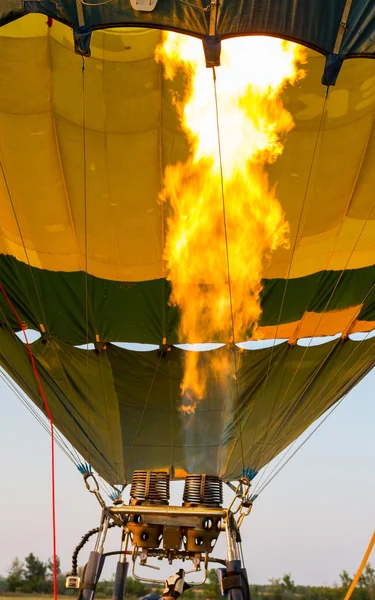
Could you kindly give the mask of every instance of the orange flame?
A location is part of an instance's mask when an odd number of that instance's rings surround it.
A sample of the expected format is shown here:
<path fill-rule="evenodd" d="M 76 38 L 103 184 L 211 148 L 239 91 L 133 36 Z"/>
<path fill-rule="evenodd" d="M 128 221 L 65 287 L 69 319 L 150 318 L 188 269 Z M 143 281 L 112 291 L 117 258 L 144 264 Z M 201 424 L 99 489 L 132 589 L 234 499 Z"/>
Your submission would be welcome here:
<path fill-rule="evenodd" d="M 217 71 L 217 113 L 216 108 L 212 71 L 205 67 L 201 43 L 192 37 L 169 33 L 157 50 L 156 58 L 163 63 L 165 77 L 172 80 L 181 68 L 188 80 L 188 89 L 184 101 L 175 101 L 183 129 L 190 143 L 191 154 L 187 162 L 166 167 L 162 200 L 170 203 L 174 213 L 169 220 L 165 253 L 168 275 L 172 285 L 171 302 L 179 307 L 181 314 L 179 335 L 182 342 L 195 343 L 218 340 L 230 343 L 242 341 L 254 335 L 261 312 L 260 300 L 262 273 L 274 249 L 288 245 L 289 227 L 274 191 L 270 186 L 264 165 L 274 162 L 283 150 L 282 136 L 294 126 L 291 114 L 283 107 L 280 97 L 286 83 L 292 84 L 305 74 L 296 65 L 304 60 L 304 50 L 295 44 L 274 38 L 258 37 L 232 39 L 223 42 L 221 66 Z M 234 377 L 232 353 L 218 363 L 211 360 L 208 369 L 200 370 L 198 353 L 188 351 L 182 385 L 183 402 L 182 411 L 194 412 L 197 402 L 204 397 L 208 377 L 220 375 L 225 384 Z"/>

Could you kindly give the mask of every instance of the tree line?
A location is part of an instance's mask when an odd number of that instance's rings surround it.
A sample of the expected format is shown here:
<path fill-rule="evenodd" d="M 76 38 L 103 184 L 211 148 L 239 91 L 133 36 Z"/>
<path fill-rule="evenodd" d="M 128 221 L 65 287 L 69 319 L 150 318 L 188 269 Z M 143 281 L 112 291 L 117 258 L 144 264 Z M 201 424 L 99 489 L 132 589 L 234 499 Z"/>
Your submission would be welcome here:
<path fill-rule="evenodd" d="M 352 578 L 345 569 L 340 575 L 340 582 L 331 586 L 303 586 L 295 584 L 290 573 L 279 579 L 270 579 L 267 585 L 250 585 L 251 600 L 343 600 L 348 589 L 352 582 Z M 51 558 L 45 563 L 31 553 L 22 561 L 16 557 L 9 568 L 5 577 L 0 577 L 0 595 L 8 593 L 37 594 L 53 594 L 53 562 Z M 220 600 L 221 594 L 215 569 L 211 569 L 208 573 L 207 581 L 203 586 L 195 587 L 187 591 L 183 595 L 182 600 Z M 352 595 L 352 600 L 375 600 L 375 569 L 368 563 Z M 128 577 L 126 587 L 126 596 L 136 598 L 151 592 L 161 594 L 163 589 L 153 587 Z M 113 589 L 113 577 L 99 582 L 97 589 L 97 598 L 111 597 Z M 61 573 L 60 562 L 57 558 L 57 578 L 59 595 L 76 595 L 76 590 L 65 590 L 65 575 Z"/>
<path fill-rule="evenodd" d="M 347 571 L 343 570 L 339 577 L 339 583 L 332 586 L 306 586 L 296 585 L 292 578 L 291 574 L 286 574 L 280 579 L 270 579 L 268 585 L 250 585 L 252 600 L 344 600 L 346 594 L 353 580 Z M 351 600 L 375 600 L 375 569 L 369 564 L 367 564 L 351 597 Z"/>
<path fill-rule="evenodd" d="M 12 563 L 8 570 L 6 577 L 0 577 L 0 593 L 12 592 L 23 593 L 35 593 L 48 594 L 53 592 L 53 560 L 49 559 L 45 564 L 31 552 L 22 562 L 18 557 L 13 559 Z M 57 568 L 59 591 L 65 589 L 65 577 L 61 573 L 60 562 L 57 558 Z"/>

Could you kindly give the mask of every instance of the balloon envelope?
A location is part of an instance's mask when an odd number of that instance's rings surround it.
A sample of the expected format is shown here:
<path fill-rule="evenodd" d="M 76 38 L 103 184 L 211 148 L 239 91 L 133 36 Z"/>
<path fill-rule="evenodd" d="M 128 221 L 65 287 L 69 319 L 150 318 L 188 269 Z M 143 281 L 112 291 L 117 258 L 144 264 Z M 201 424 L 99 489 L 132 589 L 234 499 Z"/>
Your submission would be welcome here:
<path fill-rule="evenodd" d="M 355 341 L 348 339 L 349 333 L 373 331 L 375 324 L 375 252 L 374 159 L 375 61 L 353 58 L 344 62 L 335 88 L 331 89 L 325 105 L 325 90 L 320 82 L 325 58 L 310 49 L 305 80 L 286 91 L 282 100 L 297 124 L 288 136 L 283 155 L 268 171 L 291 228 L 291 250 L 278 249 L 264 273 L 260 333 L 264 339 L 287 339 L 287 343 L 243 352 L 238 379 L 239 400 L 232 390 L 223 396 L 221 378 L 211 381 L 207 394 L 194 415 L 183 416 L 179 411 L 184 349 L 140 353 L 116 347 L 112 342 L 131 342 L 169 346 L 185 341 L 178 338 L 179 311 L 168 303 L 170 288 L 164 273 L 163 255 L 167 208 L 158 202 L 165 166 L 186 160 L 190 149 L 179 123 L 170 88 L 153 56 L 162 33 L 139 28 L 94 31 L 91 41 L 91 59 L 86 61 L 84 76 L 69 28 L 58 22 L 47 28 L 44 16 L 30 15 L 0 28 L 0 223 L 0 280 L 23 322 L 44 334 L 32 346 L 56 425 L 103 477 L 112 483 L 128 481 L 135 468 L 166 468 L 179 478 L 187 472 L 215 472 L 225 479 L 240 475 L 243 464 L 238 439 L 241 426 L 246 466 L 258 469 L 274 457 L 366 374 L 374 364 L 375 340 Z M 41 403 L 25 348 L 13 332 L 20 326 L 4 297 L 0 296 L 0 364 L 40 407 Z M 173 12 L 165 7 L 163 26 L 170 26 L 168 19 L 179 19 L 178 29 L 188 22 L 191 32 L 202 34 L 207 16 L 177 3 Z M 120 22 L 130 23 L 116 2 L 103 9 L 83 7 L 92 27 L 111 24 L 115 8 Z M 324 38 L 331 16 L 316 30 L 315 12 L 320 3 L 290 3 L 309 9 L 294 20 Z M 218 23 L 223 35 L 247 32 L 243 21 L 229 18 L 229 3 L 224 3 Z M 338 339 L 318 346 L 299 347 L 297 339 L 342 334 Z M 370 15 L 370 3 L 353 3 L 351 18 Z M 291 19 L 276 19 L 285 38 L 302 39 L 289 31 Z M 304 43 L 329 52 L 329 47 L 304 33 Z M 210 354 L 231 352 L 225 347 L 201 354 L 202 369 Z M 57 16 L 69 15 L 77 4 L 66 2 Z M 330 7 L 337 17 L 344 3 L 335 1 Z M 91 350 L 77 349 L 88 340 L 98 348 Z M 361 47 L 371 54 L 371 34 Z M 237 7 L 240 12 L 249 4 L 241 1 Z M 152 12 L 147 23 L 157 25 Z M 220 337 L 203 341 L 228 342 Z M 48 12 L 50 4 L 37 4 Z"/>

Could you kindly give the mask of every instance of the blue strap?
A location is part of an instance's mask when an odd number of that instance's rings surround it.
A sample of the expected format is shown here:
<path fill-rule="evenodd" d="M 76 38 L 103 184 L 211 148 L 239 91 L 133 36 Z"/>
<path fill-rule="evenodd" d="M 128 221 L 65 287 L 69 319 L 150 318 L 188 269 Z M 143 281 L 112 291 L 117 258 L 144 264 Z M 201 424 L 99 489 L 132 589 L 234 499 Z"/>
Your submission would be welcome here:
<path fill-rule="evenodd" d="M 123 493 L 119 490 L 115 490 L 109 494 L 109 498 L 113 501 L 114 501 L 120 498 L 122 494 Z"/>
<path fill-rule="evenodd" d="M 87 474 L 92 473 L 92 468 L 90 464 L 86 462 L 84 463 L 80 463 L 77 467 L 80 473 L 83 475 Z"/>
<path fill-rule="evenodd" d="M 250 481 L 253 480 L 258 473 L 259 472 L 255 469 L 251 467 L 247 467 L 249 468 L 243 468 L 242 473 L 243 476 L 248 478 Z"/>

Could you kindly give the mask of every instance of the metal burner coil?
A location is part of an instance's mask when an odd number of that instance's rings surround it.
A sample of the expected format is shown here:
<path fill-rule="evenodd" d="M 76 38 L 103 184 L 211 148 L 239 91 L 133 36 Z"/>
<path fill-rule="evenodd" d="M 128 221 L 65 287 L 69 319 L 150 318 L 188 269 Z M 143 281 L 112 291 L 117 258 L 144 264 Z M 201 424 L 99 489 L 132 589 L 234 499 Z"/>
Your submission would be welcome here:
<path fill-rule="evenodd" d="M 130 496 L 133 499 L 141 502 L 145 501 L 157 504 L 168 504 L 170 496 L 170 482 L 168 473 L 163 471 L 137 470 L 133 474 Z"/>
<path fill-rule="evenodd" d="M 184 505 L 189 504 L 193 505 L 220 506 L 223 501 L 223 489 L 222 482 L 218 476 L 202 474 L 186 475 L 183 499 Z"/>

